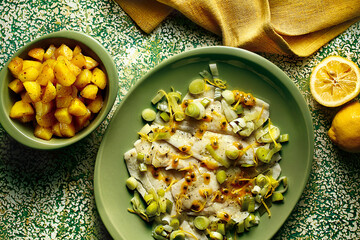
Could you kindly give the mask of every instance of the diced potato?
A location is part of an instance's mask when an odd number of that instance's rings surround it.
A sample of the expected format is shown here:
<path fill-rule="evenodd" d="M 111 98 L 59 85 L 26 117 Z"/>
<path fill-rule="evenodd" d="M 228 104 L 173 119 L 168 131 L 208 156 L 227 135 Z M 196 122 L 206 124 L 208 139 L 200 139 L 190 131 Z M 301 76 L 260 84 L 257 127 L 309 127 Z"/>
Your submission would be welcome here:
<path fill-rule="evenodd" d="M 38 69 L 34 67 L 28 67 L 20 72 L 18 76 L 19 80 L 23 81 L 21 82 L 30 81 L 35 81 L 39 75 L 40 73 Z"/>
<path fill-rule="evenodd" d="M 42 116 L 52 111 L 54 107 L 54 103 L 53 101 L 44 103 L 40 101 L 38 102 L 36 102 L 33 104 L 35 109 L 36 115 Z"/>
<path fill-rule="evenodd" d="M 55 57 L 58 58 L 59 56 L 63 56 L 67 58 L 69 60 L 71 60 L 73 57 L 73 52 L 67 45 L 63 44 L 60 47 L 55 50 Z"/>
<path fill-rule="evenodd" d="M 35 127 L 34 134 L 35 136 L 42 139 L 46 140 L 50 140 L 52 138 L 53 132 L 52 134 L 52 129 L 47 127 L 43 127 L 38 125 Z"/>
<path fill-rule="evenodd" d="M 45 50 L 42 48 L 34 48 L 32 49 L 28 52 L 28 54 L 29 56 L 40 61 L 42 61 L 44 56 Z"/>
<path fill-rule="evenodd" d="M 73 55 L 74 57 L 78 55 L 79 54 L 81 54 L 82 50 L 80 46 L 78 45 L 76 45 L 73 51 Z"/>
<path fill-rule="evenodd" d="M 22 92 L 21 94 L 21 98 L 23 102 L 28 103 L 32 103 L 32 101 L 30 97 L 28 92 L 24 91 L 26 92 Z"/>
<path fill-rule="evenodd" d="M 75 82 L 76 78 L 76 76 L 71 72 L 67 66 L 64 61 L 57 61 L 57 62 L 54 67 L 54 71 L 57 82 L 64 86 L 70 86 Z"/>
<path fill-rule="evenodd" d="M 107 77 L 103 71 L 97 67 L 100 63 L 91 57 L 83 55 L 80 46 L 76 46 L 72 51 L 65 43 L 58 48 L 51 44 L 45 51 L 43 48 L 33 48 L 27 53 L 33 60 L 25 60 L 19 57 L 14 57 L 7 66 L 9 70 L 15 78 L 7 85 L 10 89 L 21 96 L 21 100 L 16 102 L 12 107 L 9 114 L 11 118 L 15 118 L 24 123 L 33 122 L 35 128 L 34 135 L 39 138 L 50 140 L 54 135 L 60 137 L 72 137 L 79 131 L 90 124 L 93 117 L 101 110 L 103 103 L 102 90 L 106 88 L 107 84 Z"/>
<path fill-rule="evenodd" d="M 60 124 L 61 123 L 57 122 L 52 126 L 52 131 L 55 136 L 62 137 L 62 135 L 60 131 Z"/>
<path fill-rule="evenodd" d="M 8 68 L 14 77 L 17 78 L 19 74 L 22 70 L 23 66 L 23 59 L 19 57 L 16 57 L 12 59 L 8 65 Z"/>
<path fill-rule="evenodd" d="M 27 81 L 23 83 L 23 84 L 26 90 L 29 94 L 30 97 L 33 102 L 36 102 L 41 100 L 41 88 L 40 84 L 34 81 Z"/>
<path fill-rule="evenodd" d="M 50 66 L 50 68 L 54 69 L 54 67 L 57 62 L 57 60 L 55 59 L 50 59 L 52 58 L 48 59 L 47 60 L 43 62 L 43 66 L 48 65 Z"/>
<path fill-rule="evenodd" d="M 71 72 L 76 76 L 78 76 L 81 72 L 82 71 L 81 68 L 76 65 L 70 61 L 66 59 L 64 59 L 66 65 Z"/>
<path fill-rule="evenodd" d="M 14 80 L 8 84 L 8 87 L 13 91 L 16 93 L 19 93 L 24 90 L 24 88 L 23 83 L 18 79 L 16 79 Z"/>
<path fill-rule="evenodd" d="M 30 115 L 25 115 L 19 118 L 20 122 L 25 123 L 26 123 L 30 122 L 34 120 L 34 114 Z"/>
<path fill-rule="evenodd" d="M 92 84 L 88 84 L 80 93 L 81 96 L 88 99 L 94 100 L 96 98 L 98 90 L 98 87 L 96 85 Z"/>
<path fill-rule="evenodd" d="M 56 123 L 56 118 L 54 116 L 54 112 L 50 112 L 42 116 L 36 114 L 35 117 L 38 124 L 43 127 L 49 127 L 49 128 Z"/>
<path fill-rule="evenodd" d="M 76 98 L 74 98 L 71 102 L 68 108 L 69 113 L 75 116 L 82 116 L 86 114 L 87 113 L 87 109 L 85 105 L 80 99 Z"/>
<path fill-rule="evenodd" d="M 43 59 L 46 60 L 51 59 L 55 59 L 55 54 L 54 56 L 56 48 L 53 44 L 51 44 L 44 54 Z"/>
<path fill-rule="evenodd" d="M 105 74 L 101 69 L 97 68 L 95 68 L 92 73 L 93 75 L 93 77 L 91 81 L 101 89 L 104 89 L 106 87 L 107 83 L 107 78 Z"/>
<path fill-rule="evenodd" d="M 81 71 L 81 72 L 77 77 L 76 82 L 75 80 L 74 84 L 78 89 L 82 89 L 91 82 L 93 76 L 91 71 L 89 69 L 85 69 Z"/>
<path fill-rule="evenodd" d="M 57 110 L 56 108 L 55 115 L 54 113 L 56 119 L 61 123 L 63 123 L 70 124 L 72 121 L 72 115 L 68 112 L 68 108 L 58 108 Z"/>
<path fill-rule="evenodd" d="M 42 67 L 42 63 L 38 61 L 30 60 L 23 60 L 23 65 L 22 70 L 24 70 L 30 67 L 34 67 L 35 68 L 39 71 L 41 71 Z"/>
<path fill-rule="evenodd" d="M 89 110 L 93 113 L 98 113 L 101 109 L 103 105 L 103 98 L 101 94 L 98 94 L 94 101 L 93 99 L 87 106 Z"/>
<path fill-rule="evenodd" d="M 88 56 L 84 56 L 85 58 L 85 65 L 84 65 L 86 69 L 90 69 L 90 70 L 98 66 L 100 64 L 97 61 L 92 58 Z"/>
<path fill-rule="evenodd" d="M 55 78 L 54 72 L 50 65 L 45 65 L 42 69 L 42 70 L 37 79 L 36 80 L 41 86 L 45 86 L 49 83 L 47 82 L 54 82 Z"/>
<path fill-rule="evenodd" d="M 20 118 L 27 115 L 34 115 L 34 110 L 31 105 L 30 103 L 27 103 L 21 100 L 16 102 L 15 103 L 12 107 L 10 111 L 10 117 L 13 118 Z"/>
<path fill-rule="evenodd" d="M 52 83 L 52 82 L 49 81 L 44 90 L 44 92 L 42 98 L 42 102 L 46 103 L 51 101 L 54 100 L 57 94 L 56 88 L 55 87 Z"/>
<path fill-rule="evenodd" d="M 60 121 L 60 131 L 62 136 L 67 137 L 73 137 L 75 134 L 76 133 L 74 124 L 72 123 L 69 124 L 65 123 L 61 123 Z"/>
<path fill-rule="evenodd" d="M 56 97 L 56 107 L 59 108 L 65 108 L 69 107 L 70 104 L 73 98 L 71 95 L 65 95 L 67 96 L 60 97 Z"/>
<path fill-rule="evenodd" d="M 82 116 L 75 116 L 74 122 L 75 121 L 76 130 L 78 131 L 87 126 L 90 122 L 91 115 L 91 111 L 88 109 L 87 108 L 86 114 Z"/>
<path fill-rule="evenodd" d="M 57 95 L 58 97 L 62 97 L 66 96 L 71 95 L 73 91 L 71 86 L 64 86 L 58 83 L 57 85 L 56 83 L 56 89 Z"/>
<path fill-rule="evenodd" d="M 86 60 L 85 59 L 84 54 L 83 56 L 80 52 L 80 54 L 75 55 L 71 61 L 73 64 L 80 68 L 83 68 L 85 65 Z"/>

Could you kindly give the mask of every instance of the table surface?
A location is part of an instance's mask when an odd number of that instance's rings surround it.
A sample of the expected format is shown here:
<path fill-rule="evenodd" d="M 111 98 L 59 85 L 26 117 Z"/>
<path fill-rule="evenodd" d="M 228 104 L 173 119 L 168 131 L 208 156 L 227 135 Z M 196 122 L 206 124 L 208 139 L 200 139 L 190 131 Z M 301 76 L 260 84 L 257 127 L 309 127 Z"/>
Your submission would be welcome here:
<path fill-rule="evenodd" d="M 111 239 L 97 212 L 94 196 L 94 186 L 93 182 L 96 157 L 104 132 L 116 108 L 131 87 L 149 70 L 164 60 L 178 53 L 204 46 L 222 45 L 221 38 L 202 29 L 180 14 L 175 12 L 150 34 L 143 33 L 115 2 L 108 0 L 12 0 L 0 3 L 0 68 L 2 68 L 15 52 L 26 43 L 47 33 L 65 29 L 83 32 L 97 39 L 112 55 L 118 69 L 120 89 L 113 109 L 108 117 L 95 132 L 80 142 L 67 148 L 54 151 L 38 151 L 27 148 L 13 140 L 0 125 L 0 239 Z M 309 89 L 309 78 L 312 68 L 328 55 L 342 55 L 360 64 L 360 21 L 308 58 L 301 58 L 268 54 L 260 54 L 281 68 L 299 88 L 309 107 L 313 119 L 315 135 L 315 151 L 310 177 L 301 198 L 288 219 L 273 239 L 360 239 L 360 155 L 345 153 L 332 145 L 326 133 L 337 110 L 323 107 L 316 103 L 311 96 Z"/>

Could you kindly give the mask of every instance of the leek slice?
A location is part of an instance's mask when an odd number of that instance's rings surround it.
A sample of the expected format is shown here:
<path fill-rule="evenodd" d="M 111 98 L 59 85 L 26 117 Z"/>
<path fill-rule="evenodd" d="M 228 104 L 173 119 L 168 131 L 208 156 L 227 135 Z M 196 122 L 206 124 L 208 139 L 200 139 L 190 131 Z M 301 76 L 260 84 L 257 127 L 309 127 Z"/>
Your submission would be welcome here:
<path fill-rule="evenodd" d="M 222 90 L 220 88 L 216 87 L 214 91 L 215 92 L 214 95 L 214 100 L 216 101 L 220 101 L 222 96 Z"/>
<path fill-rule="evenodd" d="M 267 125 L 258 131 L 256 132 L 255 137 L 258 142 L 263 143 L 270 143 L 279 139 L 280 135 L 280 129 L 277 127 L 271 124 L 272 125 Z"/>
<path fill-rule="evenodd" d="M 156 117 L 156 113 L 153 109 L 147 108 L 143 110 L 141 116 L 142 114 L 142 117 L 145 121 L 150 122 L 154 121 Z"/>
<path fill-rule="evenodd" d="M 222 92 L 222 96 L 226 102 L 230 105 L 234 103 L 235 101 L 235 97 L 233 92 L 229 90 L 225 90 Z"/>
<path fill-rule="evenodd" d="M 198 101 L 194 101 L 190 103 L 185 110 L 185 114 L 189 116 L 198 120 L 202 119 L 205 115 L 205 109 L 203 105 L 199 102 Z"/>
<path fill-rule="evenodd" d="M 222 107 L 224 111 L 224 114 L 228 122 L 230 122 L 236 119 L 239 116 L 236 113 L 224 99 L 222 99 L 221 102 Z"/>
<path fill-rule="evenodd" d="M 203 93 L 205 90 L 205 84 L 204 80 L 200 79 L 196 79 L 192 81 L 189 85 L 189 92 L 194 95 Z"/>
<path fill-rule="evenodd" d="M 206 144 L 206 149 L 208 150 L 210 154 L 214 159 L 225 167 L 228 168 L 230 167 L 230 162 L 225 159 L 222 158 L 216 153 L 214 148 L 209 144 L 207 146 Z"/>
<path fill-rule="evenodd" d="M 277 152 L 281 150 L 282 146 L 280 143 L 278 143 L 271 149 L 267 146 L 263 146 L 258 148 L 256 151 L 256 155 L 259 160 L 265 163 L 269 163 L 271 160 L 273 155 Z"/>
<path fill-rule="evenodd" d="M 197 216 L 194 220 L 193 222 L 195 227 L 200 230 L 204 230 L 209 226 L 210 222 L 210 221 L 207 217 L 203 216 Z"/>
<path fill-rule="evenodd" d="M 151 100 L 152 104 L 156 105 L 155 104 L 157 103 L 163 98 L 164 94 L 164 90 L 159 90 L 155 97 Z"/>

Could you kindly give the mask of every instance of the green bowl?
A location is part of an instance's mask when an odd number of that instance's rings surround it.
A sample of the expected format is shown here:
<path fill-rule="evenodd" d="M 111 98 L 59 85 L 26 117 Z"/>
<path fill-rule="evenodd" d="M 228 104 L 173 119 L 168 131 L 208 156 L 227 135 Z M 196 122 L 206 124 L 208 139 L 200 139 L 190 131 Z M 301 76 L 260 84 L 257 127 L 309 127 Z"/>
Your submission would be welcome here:
<path fill-rule="evenodd" d="M 116 66 L 111 56 L 101 44 L 93 38 L 83 33 L 71 31 L 61 31 L 45 35 L 27 44 L 17 51 L 5 65 L 0 74 L 0 123 L 10 136 L 22 144 L 32 148 L 45 150 L 56 149 L 64 147 L 74 143 L 84 138 L 100 125 L 100 123 L 104 120 L 114 104 L 118 90 L 118 78 Z M 63 43 L 73 49 L 77 45 L 81 46 L 83 54 L 91 57 L 100 63 L 99 67 L 107 74 L 108 80 L 108 84 L 105 91 L 105 95 L 103 107 L 89 125 L 77 133 L 74 137 L 68 138 L 53 138 L 48 141 L 35 137 L 33 132 L 34 128 L 31 123 L 25 124 L 10 118 L 9 114 L 11 107 L 19 97 L 7 87 L 8 83 L 14 79 L 7 67 L 12 58 L 17 56 L 26 59 L 31 59 L 26 55 L 31 48 L 40 47 L 46 49 L 52 44 L 58 47 Z"/>

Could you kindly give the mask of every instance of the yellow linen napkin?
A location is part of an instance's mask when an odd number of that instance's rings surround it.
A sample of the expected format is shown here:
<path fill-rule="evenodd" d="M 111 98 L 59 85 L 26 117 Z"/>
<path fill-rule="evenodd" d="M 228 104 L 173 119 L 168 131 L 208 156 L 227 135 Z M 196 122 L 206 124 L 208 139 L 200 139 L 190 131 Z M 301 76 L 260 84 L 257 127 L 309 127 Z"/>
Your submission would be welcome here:
<path fill-rule="evenodd" d="M 294 54 L 300 56 L 309 56 L 333 38 L 345 30 L 354 23 L 360 20 L 360 0 L 304 0 L 300 1 L 288 0 L 157 0 L 115 0 L 144 31 L 149 33 L 168 16 L 173 8 L 177 10 L 202 27 L 218 35 L 222 36 L 224 45 L 243 48 L 257 52 L 267 52 L 283 54 Z"/>

